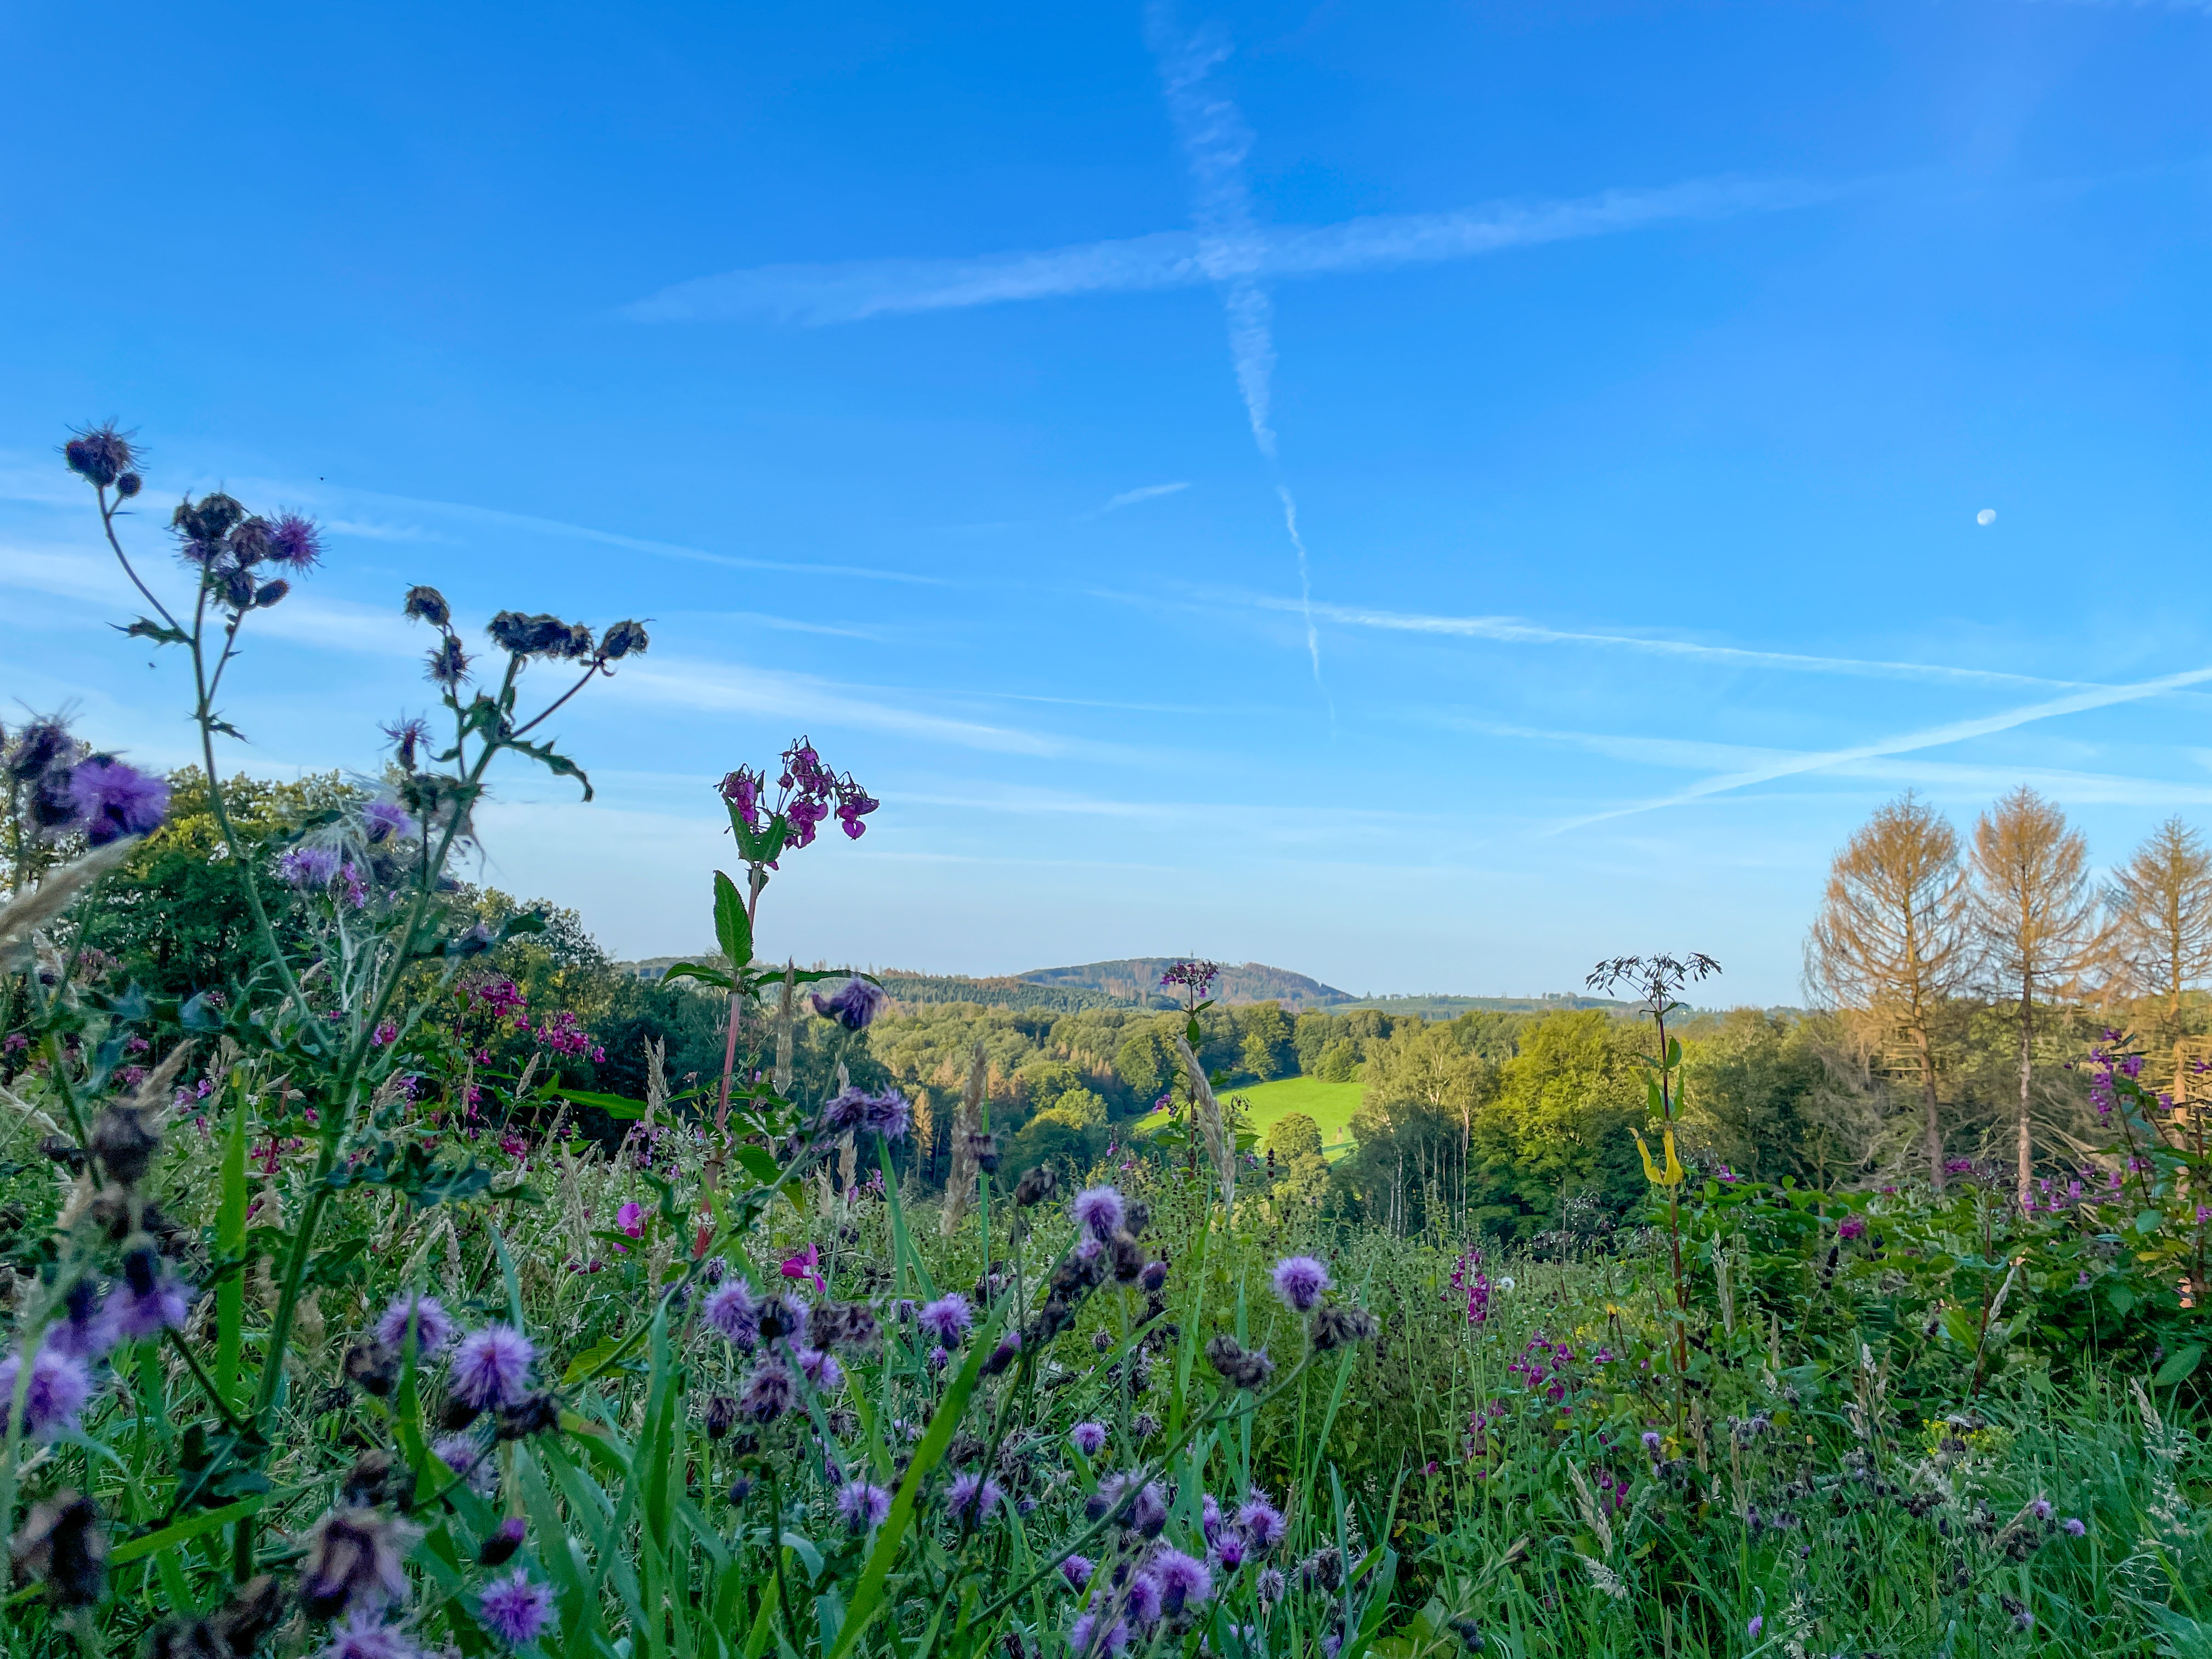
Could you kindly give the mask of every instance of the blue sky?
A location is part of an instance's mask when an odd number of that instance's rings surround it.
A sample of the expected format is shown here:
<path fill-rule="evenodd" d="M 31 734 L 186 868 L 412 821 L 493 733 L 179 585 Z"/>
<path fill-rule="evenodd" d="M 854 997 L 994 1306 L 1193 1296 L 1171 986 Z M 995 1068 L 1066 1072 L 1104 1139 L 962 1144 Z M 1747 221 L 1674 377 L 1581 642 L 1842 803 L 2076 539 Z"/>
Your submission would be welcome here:
<path fill-rule="evenodd" d="M 2212 7 L 2051 3 L 1285 5 L 451 6 L 14 9 L 0 24 L 14 76 L 0 123 L 0 598 L 15 623 L 0 694 L 18 708 L 74 705 L 86 735 L 154 763 L 185 759 L 179 675 L 109 629 L 129 608 L 53 447 L 69 422 L 118 416 L 149 447 L 149 505 L 221 481 L 256 506 L 309 508 L 332 527 L 328 568 L 265 622 L 234 700 L 251 768 L 375 767 L 377 723 L 428 701 L 398 593 L 432 579 L 476 620 L 502 606 L 653 622 L 653 653 L 560 718 L 599 800 L 518 772 L 486 820 L 488 880 L 569 902 L 620 952 L 694 949 L 721 841 L 710 780 L 804 731 L 885 801 L 869 836 L 795 856 L 769 896 L 763 945 L 779 953 L 971 972 L 1182 950 L 1279 963 L 1359 991 L 1564 989 L 1597 957 L 1650 947 L 1706 950 L 1727 964 L 1723 1000 L 1795 1000 L 1801 941 L 1832 849 L 1881 799 L 1917 787 L 1961 822 L 2023 780 L 2058 798 L 2111 861 L 2169 812 L 2212 821 L 2212 636 L 2204 592 L 2212 307 Z M 131 533 L 159 559 L 158 510 Z"/>

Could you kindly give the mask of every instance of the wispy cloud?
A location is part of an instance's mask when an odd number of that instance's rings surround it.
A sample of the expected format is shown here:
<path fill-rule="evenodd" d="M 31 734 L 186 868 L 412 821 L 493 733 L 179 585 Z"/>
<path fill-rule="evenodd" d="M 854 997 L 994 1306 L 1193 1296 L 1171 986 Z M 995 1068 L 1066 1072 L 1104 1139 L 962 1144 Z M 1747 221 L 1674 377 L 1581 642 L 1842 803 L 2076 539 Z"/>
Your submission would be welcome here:
<path fill-rule="evenodd" d="M 1135 504 L 1181 492 L 1191 487 L 1187 480 L 1140 487 L 1115 495 L 1108 500 L 1099 510 L 1102 514 L 1113 512 Z"/>
<path fill-rule="evenodd" d="M 1700 800 L 1711 796 L 1789 776 L 1821 771 L 1947 745 L 2067 714 L 2139 701 L 2212 681 L 2212 666 L 2124 684 L 2088 687 L 2059 696 L 1983 716 L 1954 721 L 1866 743 L 1827 750 L 1783 755 L 1705 779 L 1667 795 L 1573 818 L 1555 826 L 1555 832 Z"/>
<path fill-rule="evenodd" d="M 1443 211 L 1361 216 L 1322 226 L 1250 226 L 1233 235 L 1179 231 L 966 258 L 886 258 L 753 267 L 679 283 L 624 307 L 623 315 L 641 323 L 753 319 L 815 325 L 1036 300 L 1188 288 L 1246 278 L 1257 283 L 1464 260 L 1518 247 L 1803 207 L 1833 199 L 1849 188 L 1793 180 L 1722 178 L 1688 180 L 1649 189 L 1617 189 L 1556 201 L 1508 201 Z"/>
<path fill-rule="evenodd" d="M 1836 657 L 1723 646 L 1684 640 L 1557 629 L 1513 617 L 1433 615 L 1326 604 L 1310 605 L 1311 614 L 1343 625 L 1391 631 L 1481 639 L 1509 643 L 1577 646 L 1632 651 L 1747 668 L 1947 682 L 2076 689 L 2090 684 L 1952 665 Z M 1265 595 L 1250 601 L 1260 608 L 1285 611 L 1309 608 Z"/>

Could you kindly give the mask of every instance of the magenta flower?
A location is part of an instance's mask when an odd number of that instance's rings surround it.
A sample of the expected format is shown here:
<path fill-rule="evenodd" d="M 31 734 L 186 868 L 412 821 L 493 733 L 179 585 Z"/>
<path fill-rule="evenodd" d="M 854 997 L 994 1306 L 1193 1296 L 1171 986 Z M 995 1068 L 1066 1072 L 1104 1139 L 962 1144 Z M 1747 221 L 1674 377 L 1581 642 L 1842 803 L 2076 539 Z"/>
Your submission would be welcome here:
<path fill-rule="evenodd" d="M 732 1275 L 710 1291 L 702 1303 L 701 1316 L 706 1323 L 735 1345 L 749 1350 L 758 1341 L 758 1304 L 750 1285 L 744 1279 Z"/>
<path fill-rule="evenodd" d="M 819 1272 L 820 1253 L 817 1244 L 809 1243 L 803 1250 L 781 1261 L 779 1270 L 783 1278 L 811 1282 L 817 1294 L 826 1292 L 826 1283 Z"/>
<path fill-rule="evenodd" d="M 1863 1236 L 1868 1229 L 1864 1217 L 1856 1214 L 1847 1215 L 1839 1224 L 1838 1231 L 1839 1239 L 1845 1241 L 1855 1240 Z"/>
<path fill-rule="evenodd" d="M 1281 1259 L 1273 1271 L 1273 1284 L 1277 1295 L 1292 1312 L 1308 1314 L 1317 1305 L 1322 1295 L 1329 1286 L 1332 1279 L 1323 1264 L 1311 1256 L 1295 1256 Z"/>
<path fill-rule="evenodd" d="M 479 1409 L 519 1403 L 529 1390 L 531 1370 L 537 1356 L 533 1343 L 520 1331 L 510 1326 L 495 1323 L 462 1338 L 454 1352 L 450 1384 L 456 1397 Z"/>
<path fill-rule="evenodd" d="M 963 1473 L 954 1477 L 947 1491 L 947 1506 L 955 1519 L 965 1526 L 977 1525 L 988 1519 L 1001 1500 L 1004 1493 L 994 1480 L 970 1473 Z"/>
<path fill-rule="evenodd" d="M 826 1352 L 812 1349 L 799 1349 L 796 1354 L 796 1359 L 803 1374 L 816 1389 L 825 1392 L 834 1391 L 843 1385 L 844 1373 L 838 1361 Z"/>
<path fill-rule="evenodd" d="M 1271 1549 L 1283 1539 L 1287 1529 L 1284 1517 L 1263 1493 L 1255 1489 L 1237 1513 L 1238 1524 L 1255 1547 L 1262 1550 Z"/>
<path fill-rule="evenodd" d="M 1163 1548 L 1154 1556 L 1149 1569 L 1160 1588 L 1163 1611 L 1170 1615 L 1205 1605 L 1212 1594 L 1212 1573 L 1205 1562 L 1179 1551 Z"/>
<path fill-rule="evenodd" d="M 1103 1424 L 1093 1421 L 1086 1421 L 1075 1425 L 1070 1432 L 1070 1438 L 1075 1447 L 1087 1457 L 1095 1457 L 1103 1447 L 1108 1438 L 1108 1431 Z"/>
<path fill-rule="evenodd" d="M 495 1580 L 482 1591 L 479 1602 L 482 1624 L 508 1647 L 520 1647 L 533 1642 L 550 1621 L 555 1606 L 550 1587 L 532 1582 L 524 1570 L 519 1569 L 510 1576 Z"/>

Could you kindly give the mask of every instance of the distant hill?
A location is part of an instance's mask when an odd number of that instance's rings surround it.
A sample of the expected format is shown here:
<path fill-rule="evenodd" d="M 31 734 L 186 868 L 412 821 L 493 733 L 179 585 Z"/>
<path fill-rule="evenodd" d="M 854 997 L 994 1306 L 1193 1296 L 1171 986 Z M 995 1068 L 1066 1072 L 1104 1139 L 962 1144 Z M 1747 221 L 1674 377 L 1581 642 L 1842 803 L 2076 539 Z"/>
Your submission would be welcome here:
<path fill-rule="evenodd" d="M 1124 959 L 1030 971 L 1017 976 L 1033 984 L 1091 989 L 1126 1004 L 1167 1007 L 1176 1000 L 1160 991 L 1159 976 L 1178 958 L 1166 957 Z M 1274 1000 L 1290 1012 L 1337 1006 L 1352 1001 L 1352 994 L 1301 974 L 1260 963 L 1223 964 L 1212 992 L 1217 1002 L 1238 1005 Z"/>
<path fill-rule="evenodd" d="M 1374 996 L 1331 1006 L 1332 1012 L 1346 1012 L 1368 1007 L 1398 1015 L 1417 1015 L 1425 1019 L 1447 1020 L 1472 1011 L 1543 1012 L 1561 1010 L 1601 1009 L 1623 1012 L 1636 1006 L 1613 1000 L 1570 994 L 1553 994 L 1526 998 L 1461 996 L 1438 994 Z"/>
<path fill-rule="evenodd" d="M 985 1006 L 1073 1012 L 1090 1008 L 1128 1006 L 1127 1000 L 1081 986 L 1044 985 L 1011 976 L 978 977 L 928 975 L 894 969 L 872 969 L 875 978 L 896 1001 L 908 1005 L 978 1004 Z M 720 966 L 723 961 L 719 953 L 711 951 L 692 957 L 665 956 L 623 963 L 619 967 L 642 978 L 660 978 L 678 962 L 690 960 Z"/>

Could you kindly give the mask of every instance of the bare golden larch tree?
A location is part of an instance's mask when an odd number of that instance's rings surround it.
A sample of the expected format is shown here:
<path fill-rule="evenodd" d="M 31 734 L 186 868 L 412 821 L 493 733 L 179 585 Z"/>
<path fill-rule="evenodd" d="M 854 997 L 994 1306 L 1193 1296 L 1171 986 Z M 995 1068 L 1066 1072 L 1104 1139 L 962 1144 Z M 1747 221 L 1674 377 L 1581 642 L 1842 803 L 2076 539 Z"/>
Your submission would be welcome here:
<path fill-rule="evenodd" d="M 2106 899 L 2112 921 L 2114 952 L 2133 990 L 2161 998 L 2167 1037 L 2182 1036 L 2182 999 L 2186 988 L 2212 975 L 2212 857 L 2198 833 L 2175 817 L 2160 824 L 2109 879 Z"/>
<path fill-rule="evenodd" d="M 1976 966 L 1956 831 L 1945 818 L 1910 793 L 1879 809 L 1836 855 L 1807 947 L 1806 978 L 1812 994 L 1872 1030 L 1879 1041 L 1900 1042 L 1911 1056 L 1923 1103 L 1923 1149 L 1932 1184 L 1944 1185 L 1944 1163 L 1932 1028 L 1942 1005 L 1966 986 Z"/>
<path fill-rule="evenodd" d="M 1972 923 L 1994 989 L 2002 997 L 2017 999 L 2018 1086 L 2014 1127 L 2016 1185 L 2023 1204 L 2030 1196 L 2033 1163 L 2030 1117 L 2034 1037 L 2038 1004 L 2074 990 L 2106 955 L 2109 939 L 2101 924 L 2098 895 L 2089 880 L 2087 840 L 2068 824 L 2063 810 L 2024 785 L 2000 799 L 1976 822 L 1971 854 Z"/>

